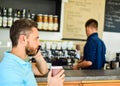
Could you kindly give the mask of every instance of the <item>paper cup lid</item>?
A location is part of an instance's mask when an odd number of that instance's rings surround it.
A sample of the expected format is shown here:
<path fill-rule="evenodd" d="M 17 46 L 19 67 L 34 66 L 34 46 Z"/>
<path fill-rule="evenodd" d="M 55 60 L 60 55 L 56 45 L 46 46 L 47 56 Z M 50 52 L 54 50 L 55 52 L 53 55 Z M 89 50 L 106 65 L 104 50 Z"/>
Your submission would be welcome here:
<path fill-rule="evenodd" d="M 64 67 L 60 66 L 51 66 L 51 69 L 62 69 Z"/>

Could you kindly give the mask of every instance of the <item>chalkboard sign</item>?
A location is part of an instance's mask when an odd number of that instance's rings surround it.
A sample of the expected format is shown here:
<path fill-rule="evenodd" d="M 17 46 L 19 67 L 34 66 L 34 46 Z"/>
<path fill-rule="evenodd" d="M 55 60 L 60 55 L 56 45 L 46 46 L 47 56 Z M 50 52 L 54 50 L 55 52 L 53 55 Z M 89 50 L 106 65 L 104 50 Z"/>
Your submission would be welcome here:
<path fill-rule="evenodd" d="M 104 31 L 113 32 L 120 32 L 120 0 L 106 0 L 106 4 L 105 13 L 105 18 Z"/>

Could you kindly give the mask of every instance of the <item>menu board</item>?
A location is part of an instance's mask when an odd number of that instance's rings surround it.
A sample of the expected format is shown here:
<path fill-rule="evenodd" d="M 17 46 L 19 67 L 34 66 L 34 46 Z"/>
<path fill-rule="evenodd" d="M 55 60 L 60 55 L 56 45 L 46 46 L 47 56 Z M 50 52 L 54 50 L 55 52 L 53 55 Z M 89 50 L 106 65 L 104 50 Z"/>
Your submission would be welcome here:
<path fill-rule="evenodd" d="M 64 21 L 63 32 L 63 39 L 75 39 L 86 40 L 85 24 L 85 23 L 88 19 L 93 18 L 97 20 L 99 24 L 98 31 L 100 37 L 102 37 L 102 35 L 104 24 L 104 18 L 105 4 L 105 0 L 67 0 L 69 1 L 65 3 L 64 8 L 64 19 L 63 23 Z"/>
<path fill-rule="evenodd" d="M 106 0 L 106 5 L 105 18 L 105 27 L 104 25 L 105 31 L 112 32 L 120 32 L 120 0 Z"/>

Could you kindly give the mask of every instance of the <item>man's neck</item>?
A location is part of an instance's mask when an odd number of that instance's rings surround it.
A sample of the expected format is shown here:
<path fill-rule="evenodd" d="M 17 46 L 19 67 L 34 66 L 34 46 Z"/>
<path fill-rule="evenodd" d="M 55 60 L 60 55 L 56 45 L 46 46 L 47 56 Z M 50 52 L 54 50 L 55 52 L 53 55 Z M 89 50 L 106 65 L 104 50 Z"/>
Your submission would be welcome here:
<path fill-rule="evenodd" d="M 88 37 L 93 34 L 98 32 L 96 31 L 92 31 L 88 36 Z"/>
<path fill-rule="evenodd" d="M 11 53 L 15 55 L 24 60 L 25 60 L 29 57 L 25 54 L 24 50 L 22 50 L 16 47 L 14 47 L 13 49 L 12 47 Z"/>

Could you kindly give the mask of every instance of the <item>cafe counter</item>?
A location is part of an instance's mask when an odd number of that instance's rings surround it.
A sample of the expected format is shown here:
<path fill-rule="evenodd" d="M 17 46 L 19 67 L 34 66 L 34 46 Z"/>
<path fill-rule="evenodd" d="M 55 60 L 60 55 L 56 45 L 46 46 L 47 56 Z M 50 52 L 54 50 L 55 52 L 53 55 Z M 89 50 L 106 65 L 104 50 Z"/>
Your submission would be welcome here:
<path fill-rule="evenodd" d="M 120 69 L 115 69 L 113 70 L 65 70 L 65 79 L 64 86 L 99 86 L 103 85 L 110 86 L 120 86 Z M 42 77 L 36 76 L 36 79 L 38 83 L 38 86 L 47 86 L 47 75 Z"/>

